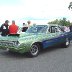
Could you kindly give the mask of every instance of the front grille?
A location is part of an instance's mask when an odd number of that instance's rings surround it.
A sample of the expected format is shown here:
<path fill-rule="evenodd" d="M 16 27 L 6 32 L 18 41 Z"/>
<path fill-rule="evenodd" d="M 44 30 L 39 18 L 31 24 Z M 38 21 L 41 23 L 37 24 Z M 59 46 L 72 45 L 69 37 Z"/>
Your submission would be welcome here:
<path fill-rule="evenodd" d="M 17 41 L 0 41 L 0 46 L 15 46 Z"/>

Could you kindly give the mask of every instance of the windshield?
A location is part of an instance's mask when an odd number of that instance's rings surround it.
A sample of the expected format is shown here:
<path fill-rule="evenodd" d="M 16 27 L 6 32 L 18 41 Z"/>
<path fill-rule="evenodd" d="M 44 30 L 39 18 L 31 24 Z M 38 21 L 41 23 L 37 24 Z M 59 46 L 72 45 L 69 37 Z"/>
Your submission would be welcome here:
<path fill-rule="evenodd" d="M 25 32 L 30 33 L 46 33 L 48 26 L 46 25 L 36 25 L 31 27 Z"/>

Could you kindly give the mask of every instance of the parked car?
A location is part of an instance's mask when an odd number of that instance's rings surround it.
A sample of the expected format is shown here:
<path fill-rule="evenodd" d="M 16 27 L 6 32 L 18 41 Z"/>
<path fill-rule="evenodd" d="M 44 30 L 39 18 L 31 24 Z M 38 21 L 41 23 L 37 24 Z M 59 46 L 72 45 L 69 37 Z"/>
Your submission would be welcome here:
<path fill-rule="evenodd" d="M 72 38 L 72 33 L 68 32 L 65 32 L 61 30 L 61 26 L 57 25 L 49 24 L 45 24 L 47 25 L 34 25 L 29 28 L 29 30 L 28 28 L 26 32 L 21 32 L 20 34 L 12 35 L 12 34 L 5 37 L 1 36 L 0 37 L 0 48 L 10 50 L 8 51 L 23 53 L 27 52 L 31 57 L 39 56 L 38 55 L 41 49 L 45 49 L 51 46 L 52 46 L 56 45 L 61 44 L 62 46 L 67 48 L 69 45 Z"/>

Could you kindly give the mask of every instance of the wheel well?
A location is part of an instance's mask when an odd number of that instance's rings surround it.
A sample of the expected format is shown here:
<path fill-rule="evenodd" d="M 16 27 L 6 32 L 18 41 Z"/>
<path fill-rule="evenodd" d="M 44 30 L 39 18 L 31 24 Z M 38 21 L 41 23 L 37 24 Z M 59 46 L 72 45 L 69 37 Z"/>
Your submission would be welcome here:
<path fill-rule="evenodd" d="M 33 44 L 38 44 L 40 47 L 40 49 L 43 49 L 43 44 L 40 42 L 36 42 Z"/>

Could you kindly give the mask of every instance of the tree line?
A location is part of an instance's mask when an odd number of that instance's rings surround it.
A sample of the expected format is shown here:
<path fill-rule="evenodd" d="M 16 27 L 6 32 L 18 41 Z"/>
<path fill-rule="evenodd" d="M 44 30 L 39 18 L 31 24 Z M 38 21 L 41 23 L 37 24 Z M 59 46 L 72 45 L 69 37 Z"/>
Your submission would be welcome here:
<path fill-rule="evenodd" d="M 72 25 L 72 23 L 68 20 L 65 18 L 61 19 L 57 19 L 53 21 L 47 22 L 50 24 L 58 24 L 64 26 L 68 26 Z"/>

